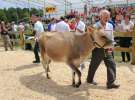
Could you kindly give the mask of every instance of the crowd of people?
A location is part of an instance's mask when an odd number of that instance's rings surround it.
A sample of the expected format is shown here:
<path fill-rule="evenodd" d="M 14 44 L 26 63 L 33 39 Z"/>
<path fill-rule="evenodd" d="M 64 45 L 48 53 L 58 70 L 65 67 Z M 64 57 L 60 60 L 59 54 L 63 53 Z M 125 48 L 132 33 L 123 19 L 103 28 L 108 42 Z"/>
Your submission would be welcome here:
<path fill-rule="evenodd" d="M 11 30 L 12 32 L 12 28 L 10 24 L 11 23 L 6 23 L 3 21 L 1 21 L 0 25 L 0 29 L 1 37 L 3 40 L 5 51 L 9 50 L 8 49 L 8 45 L 12 51 L 13 49 L 13 44 L 11 42 L 10 37 L 12 37 L 10 34 Z"/>
<path fill-rule="evenodd" d="M 41 21 L 43 25 L 44 31 L 52 31 L 50 32 L 56 31 L 60 32 L 71 31 L 77 31 L 77 26 L 84 31 L 85 31 L 85 26 L 89 23 L 93 24 L 99 21 L 100 19 L 99 14 L 100 10 L 105 9 L 107 8 L 111 15 L 110 16 L 109 23 L 111 23 L 113 25 L 114 31 L 121 32 L 129 32 L 133 31 L 134 26 L 134 22 L 132 21 L 131 20 L 131 13 L 135 8 L 131 6 L 127 6 L 129 7 L 118 7 L 112 8 L 106 7 L 101 8 L 97 7 L 92 7 L 90 10 L 91 15 L 92 13 L 92 20 L 89 20 L 89 18 L 86 24 L 86 19 L 85 21 L 83 17 L 81 20 L 83 20 L 79 22 L 79 25 L 75 17 L 79 15 L 75 15 L 71 17 L 67 16 L 66 17 L 62 17 L 59 19 L 53 18 L 49 20 L 48 26 L 46 29 L 45 24 L 41 19 Z M 11 41 L 15 36 L 16 35 L 10 33 L 14 33 L 18 32 L 20 39 L 20 43 L 19 43 L 23 49 L 24 43 L 24 30 L 26 29 L 25 26 L 26 26 L 25 23 L 20 22 L 19 25 L 16 25 L 15 22 L 7 23 L 6 23 L 3 21 L 1 21 L 0 26 L 1 36 L 4 42 L 4 46 L 6 51 L 8 50 L 8 44 L 12 51 L 13 49 L 13 41 Z M 131 41 L 132 39 L 127 37 L 119 38 L 116 37 L 115 39 L 120 46 L 123 47 L 127 47 L 131 46 Z M 130 61 L 130 53 L 126 52 L 121 52 L 122 60 L 124 62 Z M 127 55 L 127 59 L 126 61 L 126 57 Z M 31 24 L 27 25 L 30 26 L 30 25 Z M 81 32 L 80 30 L 79 32 Z M 76 34 L 78 34 L 77 32 Z M 34 27 L 33 28 L 34 30 Z"/>
<path fill-rule="evenodd" d="M 109 11 L 111 15 L 109 16 L 111 16 L 109 20 L 109 24 L 110 23 L 113 25 L 114 31 L 119 32 L 128 32 L 126 33 L 133 31 L 134 26 L 134 22 L 131 19 L 131 12 L 133 11 L 134 7 L 128 6 L 130 7 L 116 7 L 115 9 L 113 8 L 107 8 L 109 10 L 107 11 Z M 86 26 L 89 23 L 90 25 L 90 23 L 93 24 L 99 21 L 100 19 L 99 14 L 98 14 L 100 10 L 105 9 L 107 9 L 105 8 L 100 8 L 97 7 L 90 10 L 93 10 L 90 12 L 95 14 L 92 16 L 92 20 L 88 20 L 87 22 L 88 22 L 87 24 L 86 21 L 85 22 L 83 18 L 82 20 Z M 122 38 L 118 38 L 116 37 L 115 39 L 118 44 L 116 44 L 121 46 L 119 47 L 127 47 L 131 46 L 131 40 L 133 39 L 126 37 Z M 70 26 L 66 29 L 68 30 L 73 31 L 75 31 L 76 23 L 75 18 L 66 19 L 66 17 L 64 23 L 69 25 L 66 26 Z M 48 26 L 48 31 L 55 31 L 57 30 L 57 27 L 56 30 L 55 29 L 57 22 L 58 21 L 54 18 L 52 18 L 51 21 Z M 127 52 L 121 52 L 122 60 L 124 62 L 129 62 L 130 60 L 130 54 Z M 127 56 L 127 61 L 126 58 L 125 53 Z"/>
<path fill-rule="evenodd" d="M 16 40 L 19 38 L 20 39 L 19 44 L 23 49 L 24 39 L 24 32 L 27 26 L 28 28 L 27 24 L 26 26 L 23 22 L 20 22 L 17 26 L 17 23 L 16 25 L 14 21 L 10 23 L 9 22 L 1 21 L 0 24 L 0 36 L 2 39 L 4 43 L 5 51 L 9 50 L 8 49 L 8 47 L 10 47 L 12 51 L 15 44 L 16 44 Z"/>
<path fill-rule="evenodd" d="M 131 6 L 127 7 L 123 7 L 109 8 L 110 7 L 104 8 L 104 7 L 102 8 L 94 7 L 90 9 L 90 13 L 93 14 L 92 19 L 93 20 L 89 20 L 89 18 L 86 24 L 86 20 L 83 19 L 85 18 L 79 18 L 79 22 L 76 20 L 78 19 L 74 17 L 79 15 L 75 15 L 71 17 L 68 16 L 62 17 L 59 19 L 53 18 L 49 20 L 49 23 L 47 23 L 47 29 L 45 26 L 46 25 L 44 22 L 46 21 L 41 20 L 41 16 L 40 19 L 40 20 L 43 26 L 43 30 L 46 31 L 52 31 L 50 32 L 56 31 L 60 32 L 71 31 L 77 31 L 74 33 L 79 35 L 79 34 L 85 31 L 86 27 L 84 27 L 88 25 L 88 22 L 89 23 L 93 24 L 101 20 L 100 19 L 98 12 L 99 14 L 100 10 L 107 9 L 110 13 L 111 14 L 108 22 L 112 24 L 114 29 L 114 31 L 121 32 L 128 32 L 126 33 L 133 31 L 134 26 L 134 22 L 131 19 L 131 13 L 135 8 Z M 8 45 L 13 51 L 13 43 L 12 39 L 16 38 L 14 34 L 11 33 L 18 33 L 20 38 L 20 43 L 19 43 L 23 49 L 24 43 L 24 30 L 26 29 L 26 24 L 22 22 L 19 23 L 19 25 L 16 25 L 15 22 L 7 23 L 6 23 L 3 21 L 1 21 L 0 26 L 0 30 L 1 36 L 4 42 L 4 46 L 6 51 L 8 50 Z M 121 46 L 119 47 L 130 47 L 131 45 L 131 41 L 132 39 L 128 37 L 123 37 L 119 38 L 115 37 L 116 42 Z M 121 52 L 122 60 L 124 62 L 129 62 L 130 60 L 130 53 L 128 52 Z M 32 29 L 34 29 L 34 23 L 30 23 L 28 26 L 33 26 Z M 127 59 L 126 61 L 126 57 L 127 55 Z M 80 30 L 76 29 L 79 28 Z"/>

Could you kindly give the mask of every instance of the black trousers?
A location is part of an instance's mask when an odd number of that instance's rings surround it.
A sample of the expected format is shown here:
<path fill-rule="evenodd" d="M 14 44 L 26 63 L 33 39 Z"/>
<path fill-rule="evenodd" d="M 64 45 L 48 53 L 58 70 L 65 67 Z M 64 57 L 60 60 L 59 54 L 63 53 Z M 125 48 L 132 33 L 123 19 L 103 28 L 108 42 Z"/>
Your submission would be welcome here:
<path fill-rule="evenodd" d="M 40 58 L 38 53 L 39 51 L 39 45 L 37 41 L 35 42 L 34 51 L 35 59 L 36 61 L 40 61 Z"/>
<path fill-rule="evenodd" d="M 127 55 L 127 61 L 130 61 L 130 53 L 128 52 L 121 52 L 122 60 L 124 63 L 126 60 L 125 61 L 126 57 Z"/>
<path fill-rule="evenodd" d="M 131 46 L 131 42 L 132 38 L 128 37 L 120 37 L 120 47 L 130 48 L 129 47 Z M 130 61 L 130 53 L 128 52 L 121 52 L 122 60 L 123 61 L 125 62 L 126 61 L 126 57 L 127 57 L 127 61 Z"/>
<path fill-rule="evenodd" d="M 89 67 L 87 79 L 87 82 L 92 82 L 96 71 L 100 64 L 103 59 L 104 61 L 104 62 L 107 68 L 107 86 L 111 85 L 112 84 L 113 84 L 116 79 L 116 65 L 113 59 L 112 54 L 111 52 L 108 52 L 101 48 L 95 48 L 92 52 L 92 56 L 91 61 Z"/>

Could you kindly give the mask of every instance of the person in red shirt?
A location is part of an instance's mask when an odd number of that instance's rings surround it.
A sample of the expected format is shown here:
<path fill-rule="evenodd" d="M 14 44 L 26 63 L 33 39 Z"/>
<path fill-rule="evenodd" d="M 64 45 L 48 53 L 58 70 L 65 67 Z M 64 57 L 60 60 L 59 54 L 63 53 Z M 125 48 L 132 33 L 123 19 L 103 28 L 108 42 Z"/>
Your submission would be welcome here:
<path fill-rule="evenodd" d="M 72 19 L 70 23 L 69 22 L 69 26 L 71 30 L 75 30 L 75 26 L 76 24 L 75 19 Z"/>

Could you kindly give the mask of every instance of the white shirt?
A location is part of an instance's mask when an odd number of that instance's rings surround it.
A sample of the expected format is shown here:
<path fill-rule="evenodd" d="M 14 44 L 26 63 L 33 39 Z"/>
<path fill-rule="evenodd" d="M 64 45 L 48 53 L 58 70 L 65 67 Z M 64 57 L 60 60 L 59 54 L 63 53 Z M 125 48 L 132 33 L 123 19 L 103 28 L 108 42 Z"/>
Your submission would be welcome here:
<path fill-rule="evenodd" d="M 81 35 L 85 34 L 85 25 L 83 21 L 79 21 L 76 25 L 76 30 L 75 34 L 77 35 Z M 83 32 L 80 32 L 81 30 Z M 78 31 L 79 29 L 80 31 Z"/>
<path fill-rule="evenodd" d="M 34 24 L 34 29 L 36 32 L 35 39 L 38 40 L 40 35 L 40 33 L 44 32 L 44 28 L 42 22 L 38 21 Z"/>
<path fill-rule="evenodd" d="M 112 24 L 107 22 L 105 28 L 102 28 L 103 27 L 100 22 L 101 21 L 98 22 L 94 24 L 94 28 L 98 28 L 101 27 L 103 32 L 105 36 L 109 39 L 113 41 L 112 47 L 114 44 L 114 40 L 113 29 L 113 25 Z M 111 47 L 111 46 L 110 45 L 110 47 Z"/>
<path fill-rule="evenodd" d="M 56 31 L 56 24 L 54 23 L 55 24 L 51 24 L 51 29 L 52 33 L 54 31 Z"/>
<path fill-rule="evenodd" d="M 134 23 L 131 21 L 130 20 L 128 24 L 126 24 L 124 20 L 121 22 L 121 24 L 122 30 L 120 31 L 125 32 L 129 31 L 134 27 Z"/>
<path fill-rule="evenodd" d="M 12 28 L 14 32 L 17 32 L 17 29 L 18 27 L 15 23 L 12 27 Z"/>
<path fill-rule="evenodd" d="M 61 33 L 65 32 L 69 32 L 70 31 L 70 27 L 69 26 L 66 22 L 62 21 L 61 21 L 56 24 L 56 28 L 55 28 L 57 32 L 61 32 Z"/>
<path fill-rule="evenodd" d="M 25 29 L 24 25 L 20 24 L 19 27 L 18 25 L 19 31 L 23 32 Z"/>

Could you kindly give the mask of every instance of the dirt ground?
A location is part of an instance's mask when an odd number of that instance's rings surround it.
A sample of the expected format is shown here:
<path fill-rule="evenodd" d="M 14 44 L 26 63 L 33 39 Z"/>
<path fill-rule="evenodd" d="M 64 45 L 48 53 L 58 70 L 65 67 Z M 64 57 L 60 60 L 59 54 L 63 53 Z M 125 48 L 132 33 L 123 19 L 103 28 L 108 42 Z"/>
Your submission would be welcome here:
<path fill-rule="evenodd" d="M 82 85 L 78 88 L 73 88 L 71 85 L 71 81 L 72 77 L 70 68 L 66 65 L 63 63 L 51 63 L 50 68 L 51 66 L 51 78 L 50 80 L 46 79 L 44 72 L 44 69 L 43 69 L 41 64 L 33 64 L 32 62 L 34 58 L 33 52 L 20 50 L 10 51 L 5 52 L 3 48 L 0 48 L 0 100 L 135 100 L 135 66 L 129 64 L 121 63 L 117 63 L 117 82 L 121 84 L 121 87 L 118 89 L 107 90 L 106 87 L 106 67 L 105 69 L 104 63 L 102 63 L 96 73 L 95 79 L 98 83 L 98 85 L 96 86 L 90 85 L 86 83 L 86 79 L 88 68 L 89 63 L 87 60 L 85 63 L 86 67 L 83 72 L 82 75 Z"/>

